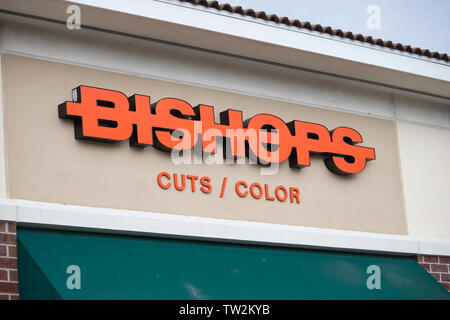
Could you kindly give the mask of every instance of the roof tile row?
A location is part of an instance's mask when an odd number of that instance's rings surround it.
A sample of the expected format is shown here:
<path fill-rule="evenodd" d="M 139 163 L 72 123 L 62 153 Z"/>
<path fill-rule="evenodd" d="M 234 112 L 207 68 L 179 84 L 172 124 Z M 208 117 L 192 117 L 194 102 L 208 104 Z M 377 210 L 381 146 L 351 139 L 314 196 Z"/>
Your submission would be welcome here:
<path fill-rule="evenodd" d="M 370 36 L 364 36 L 361 34 L 355 34 L 350 31 L 343 31 L 340 29 L 334 29 L 329 26 L 323 26 L 319 24 L 311 24 L 309 21 L 303 22 L 297 19 L 290 19 L 287 17 L 279 17 L 275 14 L 267 14 L 263 11 L 256 11 L 252 9 L 244 9 L 240 6 L 232 6 L 227 3 L 222 4 L 217 1 L 197 0 L 178 0 L 180 1 L 203 6 L 207 8 L 213 8 L 231 13 L 239 14 L 243 16 L 248 16 L 290 26 L 309 30 L 358 41 L 389 48 L 418 55 L 445 61 L 449 62 L 449 57 L 447 53 L 432 52 L 429 50 L 393 42 L 380 39 L 375 39 Z"/>

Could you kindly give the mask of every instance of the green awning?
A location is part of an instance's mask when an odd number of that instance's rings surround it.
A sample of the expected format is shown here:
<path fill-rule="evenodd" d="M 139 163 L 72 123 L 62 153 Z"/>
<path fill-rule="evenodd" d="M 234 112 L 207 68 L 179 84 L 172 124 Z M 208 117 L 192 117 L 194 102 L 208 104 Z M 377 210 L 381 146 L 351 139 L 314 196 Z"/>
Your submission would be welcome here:
<path fill-rule="evenodd" d="M 314 250 L 166 239 L 160 238 L 124 236 L 89 233 L 27 229 L 20 228 L 18 232 L 19 274 L 20 295 L 21 299 L 450 299 L 449 293 L 411 257 L 405 257 L 333 252 Z M 368 289 L 367 280 L 371 275 L 366 269 L 373 265 L 380 267 L 380 289 Z M 74 279 L 75 272 L 69 266 L 79 267 L 78 279 Z M 73 287 L 74 283 L 80 285 L 79 289 Z"/>

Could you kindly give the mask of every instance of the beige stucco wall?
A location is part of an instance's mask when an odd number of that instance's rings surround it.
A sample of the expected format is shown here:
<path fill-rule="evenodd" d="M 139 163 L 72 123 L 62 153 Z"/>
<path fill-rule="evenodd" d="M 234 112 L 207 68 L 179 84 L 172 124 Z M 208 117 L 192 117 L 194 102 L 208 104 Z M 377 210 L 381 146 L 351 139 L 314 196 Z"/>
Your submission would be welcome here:
<path fill-rule="evenodd" d="M 400 155 L 404 186 L 405 201 L 409 231 L 412 236 L 418 236 L 450 239 L 450 131 L 426 126 L 400 122 L 397 124 L 398 130 Z"/>
<path fill-rule="evenodd" d="M 130 209 L 208 217 L 385 233 L 407 234 L 407 224 L 404 211 L 398 153 L 396 124 L 391 121 L 320 109 L 214 90 L 148 79 L 4 54 L 2 61 L 4 77 L 3 85 L 7 168 L 7 190 L 9 198 L 14 198 L 101 207 Z M 74 140 L 73 121 L 58 119 L 57 104 L 71 99 L 71 90 L 81 84 L 117 90 L 129 95 L 136 93 L 150 95 L 153 101 L 166 97 L 176 97 L 187 101 L 194 106 L 201 103 L 214 106 L 217 118 L 220 111 L 229 108 L 243 110 L 245 119 L 257 113 L 271 113 L 287 121 L 295 119 L 323 124 L 330 129 L 340 126 L 353 127 L 363 135 L 364 145 L 376 148 L 377 159 L 369 163 L 363 173 L 347 177 L 337 176 L 326 169 L 321 158 L 312 158 L 311 167 L 300 170 L 291 170 L 285 162 L 275 176 L 261 176 L 259 167 L 254 165 L 176 165 L 171 162 L 170 154 L 159 151 L 152 147 L 141 149 L 129 147 L 128 142 L 110 144 Z M 251 182 L 267 183 L 273 187 L 279 184 L 300 188 L 301 205 L 238 197 L 234 191 L 234 183 L 242 179 Z M 213 192 L 207 195 L 200 192 L 163 190 L 157 185 L 156 176 L 160 171 L 208 176 L 212 179 Z M 224 176 L 229 178 L 224 198 L 219 198 L 221 181 Z"/>

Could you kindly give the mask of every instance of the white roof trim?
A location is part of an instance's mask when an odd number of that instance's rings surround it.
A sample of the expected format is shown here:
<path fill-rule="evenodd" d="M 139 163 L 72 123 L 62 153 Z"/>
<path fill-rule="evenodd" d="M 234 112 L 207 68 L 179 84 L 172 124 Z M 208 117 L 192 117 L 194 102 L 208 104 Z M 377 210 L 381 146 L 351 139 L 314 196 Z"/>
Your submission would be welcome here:
<path fill-rule="evenodd" d="M 383 51 L 388 53 L 402 55 L 410 58 L 423 60 L 444 65 L 450 65 L 446 61 L 440 60 L 432 57 L 422 56 L 404 51 L 383 47 L 365 42 L 350 39 L 313 30 L 309 30 L 305 28 L 300 28 L 262 19 L 249 16 L 245 16 L 235 13 L 231 13 L 224 10 L 218 10 L 214 8 L 209 8 L 199 5 L 195 5 L 188 2 L 178 2 L 178 0 L 152 0 L 172 5 L 184 6 L 196 10 L 198 10 L 229 17 L 235 19 L 239 19 L 249 21 L 249 22 L 261 24 L 294 32 L 302 33 L 335 41 L 343 42 L 352 45 L 366 47 L 375 50 Z"/>
<path fill-rule="evenodd" d="M 281 46 L 361 63 L 432 78 L 445 81 L 450 81 L 450 64 L 434 59 L 424 59 L 411 55 L 402 54 L 396 50 L 374 46 L 369 46 L 359 43 L 355 45 L 356 41 L 341 39 L 337 42 L 335 37 L 318 36 L 317 32 L 302 32 L 296 28 L 274 26 L 270 23 L 238 16 L 217 11 L 217 14 L 212 14 L 212 9 L 206 9 L 198 10 L 197 6 L 180 5 L 161 1 L 123 0 L 111 0 L 107 1 L 97 0 L 77 0 L 69 2 L 86 5 L 108 10 L 179 24 L 229 35 L 263 42 L 273 45 Z"/>

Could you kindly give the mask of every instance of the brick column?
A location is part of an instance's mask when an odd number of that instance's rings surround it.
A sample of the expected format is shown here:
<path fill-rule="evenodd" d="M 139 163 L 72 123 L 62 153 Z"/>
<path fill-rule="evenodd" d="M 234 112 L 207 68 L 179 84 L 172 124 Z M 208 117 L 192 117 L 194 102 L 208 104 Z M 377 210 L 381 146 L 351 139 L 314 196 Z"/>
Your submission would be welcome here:
<path fill-rule="evenodd" d="M 440 283 L 450 292 L 450 256 L 442 256 L 422 255 L 417 256 L 417 260 L 422 267 L 427 271 Z"/>
<path fill-rule="evenodd" d="M 16 223 L 12 222 L 0 221 L 0 300 L 14 300 L 19 298 L 18 276 L 17 267 L 17 251 L 16 228 Z"/>

